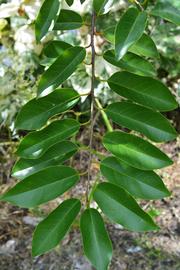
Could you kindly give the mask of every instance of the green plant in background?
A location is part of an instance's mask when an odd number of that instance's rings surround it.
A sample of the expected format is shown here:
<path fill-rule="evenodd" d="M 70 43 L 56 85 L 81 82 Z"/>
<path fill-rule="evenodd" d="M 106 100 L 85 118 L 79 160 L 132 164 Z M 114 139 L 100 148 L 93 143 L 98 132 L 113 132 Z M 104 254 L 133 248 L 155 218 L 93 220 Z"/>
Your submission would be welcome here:
<path fill-rule="evenodd" d="M 149 59 L 158 58 L 158 51 L 147 30 L 148 16 L 158 16 L 173 23 L 180 25 L 180 14 L 170 3 L 158 2 L 150 11 L 146 11 L 148 1 L 131 1 L 133 5 L 127 9 L 115 26 L 102 31 L 111 44 L 112 50 L 103 51 L 103 58 L 108 62 L 116 67 L 118 71 L 108 78 L 107 82 L 109 86 L 117 95 L 123 97 L 123 101 L 113 103 L 104 109 L 95 94 L 97 65 L 96 64 L 97 55 L 96 51 L 95 38 L 98 34 L 96 30 L 96 22 L 114 7 L 111 0 L 107 1 L 94 0 L 92 6 L 91 23 L 74 11 L 61 8 L 61 0 L 44 0 L 35 23 L 35 28 L 37 43 L 41 41 L 49 31 L 60 31 L 73 30 L 85 25 L 90 27 L 90 46 L 74 46 L 63 41 L 53 40 L 45 47 L 44 52 L 48 66 L 40 79 L 36 98 L 29 101 L 21 110 L 16 120 L 16 129 L 32 131 L 23 138 L 17 150 L 18 160 L 13 169 L 13 175 L 21 181 L 1 197 L 1 200 L 7 201 L 19 206 L 27 208 L 35 207 L 54 199 L 67 191 L 78 183 L 81 174 L 75 169 L 63 164 L 67 160 L 76 152 L 86 149 L 89 153 L 87 179 L 84 185 L 86 192 L 86 200 L 71 198 L 63 202 L 38 225 L 34 233 L 32 248 L 33 256 L 40 255 L 55 247 L 64 237 L 79 213 L 80 217 L 80 228 L 82 235 L 85 254 L 95 268 L 100 270 L 107 269 L 112 257 L 112 245 L 104 224 L 103 215 L 107 216 L 111 221 L 120 224 L 128 230 L 144 232 L 158 229 L 151 216 L 140 207 L 136 199 L 144 199 L 148 200 L 159 199 L 170 195 L 162 180 L 154 171 L 172 164 L 170 158 L 156 147 L 151 141 L 156 143 L 165 142 L 175 139 L 177 134 L 175 130 L 161 112 L 165 112 L 177 108 L 177 102 L 167 87 L 160 81 L 155 78 L 156 72 Z M 101 182 L 91 177 L 92 154 L 96 153 L 100 159 L 101 155 L 93 147 L 94 118 L 96 109 L 100 110 L 107 127 L 108 131 L 103 138 L 102 144 L 112 155 L 100 160 L 100 172 L 107 181 Z M 87 96 L 90 102 L 89 139 L 89 146 L 84 146 L 74 139 L 82 124 L 77 119 L 69 118 L 69 114 L 82 96 Z M 79 94 L 73 89 L 68 87 L 67 79 L 73 74 L 82 62 L 88 63 L 89 58 L 91 69 L 91 83 L 89 91 L 83 94 Z M 118 130 L 114 131 L 108 118 L 119 126 L 135 131 L 136 135 Z M 96 202 L 97 208 L 92 208 L 92 201 Z M 65 1 L 70 6 L 76 1 Z"/>

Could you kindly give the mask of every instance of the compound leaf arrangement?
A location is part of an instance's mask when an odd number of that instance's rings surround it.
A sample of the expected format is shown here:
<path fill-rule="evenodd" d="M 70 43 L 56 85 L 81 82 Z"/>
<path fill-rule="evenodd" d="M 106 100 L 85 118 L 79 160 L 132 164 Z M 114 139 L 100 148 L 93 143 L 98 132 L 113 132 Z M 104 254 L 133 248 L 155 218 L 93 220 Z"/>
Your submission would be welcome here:
<path fill-rule="evenodd" d="M 91 41 L 88 47 L 74 46 L 61 40 L 51 40 L 45 47 L 43 52 L 48 61 L 48 65 L 40 79 L 36 98 L 32 99 L 22 108 L 17 117 L 16 124 L 16 129 L 30 131 L 21 141 L 17 150 L 18 159 L 11 173 L 20 181 L 0 198 L 6 201 L 21 207 L 29 208 L 38 206 L 62 195 L 78 183 L 82 173 L 69 166 L 68 160 L 83 148 L 89 153 L 88 170 L 85 184 L 86 198 L 70 198 L 65 200 L 38 225 L 33 235 L 32 250 L 33 257 L 47 252 L 59 244 L 77 218 L 79 217 L 85 255 L 97 270 L 104 270 L 108 269 L 112 256 L 112 245 L 104 222 L 106 218 L 121 225 L 126 229 L 139 232 L 155 230 L 159 228 L 148 213 L 144 211 L 136 200 L 141 199 L 147 200 L 160 199 L 170 195 L 162 180 L 154 171 L 172 164 L 172 160 L 158 148 L 157 143 L 165 142 L 175 139 L 177 134 L 175 130 L 162 113 L 177 108 L 177 103 L 170 91 L 162 82 L 155 78 L 156 72 L 151 60 L 159 57 L 156 46 L 148 33 L 148 16 L 158 16 L 180 26 L 180 13 L 170 4 L 160 0 L 150 12 L 146 10 L 148 1 L 143 4 L 138 1 L 130 1 L 131 3 L 118 22 L 114 22 L 114 26 L 102 31 L 103 36 L 111 49 L 103 52 L 103 59 L 119 70 L 106 81 L 110 89 L 119 96 L 119 101 L 111 104 L 104 108 L 100 107 L 100 111 L 108 124 L 107 128 L 108 132 L 103 136 L 102 143 L 108 152 L 104 158 L 99 155 L 99 164 L 101 176 L 97 179 L 93 179 L 91 171 L 92 159 L 93 154 L 100 154 L 93 149 L 94 113 L 100 103 L 94 92 L 95 87 L 96 53 L 95 43 L 96 29 L 96 20 L 112 9 L 112 0 L 93 0 L 91 22 L 89 26 Z M 65 0 L 70 9 L 62 9 L 62 4 L 60 0 L 44 0 L 35 23 L 36 42 L 40 42 L 51 31 L 66 31 L 80 28 L 86 23 L 85 19 L 71 9 L 76 0 Z M 81 126 L 77 117 L 70 118 L 68 113 L 79 102 L 81 95 L 71 88 L 63 86 L 65 82 L 90 55 L 91 59 L 91 86 L 87 95 L 90 102 L 90 110 L 89 145 L 81 145 L 76 138 Z M 127 128 L 128 132 L 122 132 L 122 128 Z M 113 125 L 120 128 L 114 130 Z"/>

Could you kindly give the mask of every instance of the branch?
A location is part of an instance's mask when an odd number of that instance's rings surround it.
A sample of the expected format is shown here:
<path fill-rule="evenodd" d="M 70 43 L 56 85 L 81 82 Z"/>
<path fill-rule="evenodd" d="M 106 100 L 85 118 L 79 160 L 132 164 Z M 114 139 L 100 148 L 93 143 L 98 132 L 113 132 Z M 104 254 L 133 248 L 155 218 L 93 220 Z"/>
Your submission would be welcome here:
<path fill-rule="evenodd" d="M 91 63 L 92 68 L 91 87 L 91 95 L 90 93 L 91 101 L 91 116 L 90 123 L 91 121 L 90 128 L 90 133 L 89 148 L 92 149 L 93 141 L 94 122 L 94 92 L 95 74 L 95 47 L 94 43 L 95 29 L 95 25 L 96 15 L 94 10 L 93 9 L 91 24 Z M 92 154 L 92 152 L 89 153 L 88 172 L 87 180 L 86 197 L 86 201 L 87 207 L 89 204 L 89 194 L 90 188 L 91 172 Z"/>

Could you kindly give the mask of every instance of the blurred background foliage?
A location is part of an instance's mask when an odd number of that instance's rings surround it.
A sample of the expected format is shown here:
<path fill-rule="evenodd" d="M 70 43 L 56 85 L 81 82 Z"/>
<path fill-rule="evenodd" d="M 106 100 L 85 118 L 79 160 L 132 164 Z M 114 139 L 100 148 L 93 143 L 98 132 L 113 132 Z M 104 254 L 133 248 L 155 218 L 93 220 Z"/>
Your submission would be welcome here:
<path fill-rule="evenodd" d="M 80 5 L 80 1 L 76 0 L 71 8 L 76 11 L 80 12 L 85 23 L 79 30 L 75 30 L 64 32 L 60 31 L 49 35 L 44 39 L 42 44 L 36 44 L 34 32 L 34 21 L 36 17 L 42 1 L 38 0 L 1 0 L 0 3 L 0 67 L 0 123 L 2 130 L 7 130 L 11 138 L 16 135 L 14 128 L 14 120 L 21 106 L 35 95 L 38 79 L 44 68 L 41 63 L 45 61 L 43 53 L 43 48 L 51 39 L 63 40 L 72 44 L 80 44 L 88 47 L 90 40 L 89 30 L 91 0 L 87 0 L 83 5 Z M 150 17 L 150 23 L 147 30 L 157 45 L 161 59 L 152 60 L 158 72 L 158 77 L 168 84 L 178 99 L 180 95 L 179 77 L 180 71 L 180 28 L 172 24 L 157 17 Z M 107 28 L 115 24 L 114 20 L 118 21 L 121 15 L 130 3 L 130 1 L 120 0 L 112 0 L 112 7 L 109 13 L 100 17 L 97 22 L 96 51 L 98 56 L 96 58 L 96 94 L 104 105 L 110 102 L 115 96 L 104 81 L 111 74 L 115 71 L 115 67 L 107 63 L 101 56 L 102 52 L 112 46 L 102 36 L 102 32 Z M 78 69 L 66 84 L 72 87 L 80 93 L 85 93 L 89 91 L 90 85 L 90 67 L 88 64 L 88 55 L 86 61 Z M 180 111 L 171 113 L 170 117 L 177 121 L 177 126 L 179 126 L 178 119 Z M 88 106 L 88 101 L 85 97 L 81 101 L 80 108 Z M 180 0 L 174 0 L 170 3 L 180 9 Z M 150 0 L 147 10 L 151 10 L 151 8 L 157 1 Z M 64 0 L 62 2 L 62 8 L 68 8 Z"/>

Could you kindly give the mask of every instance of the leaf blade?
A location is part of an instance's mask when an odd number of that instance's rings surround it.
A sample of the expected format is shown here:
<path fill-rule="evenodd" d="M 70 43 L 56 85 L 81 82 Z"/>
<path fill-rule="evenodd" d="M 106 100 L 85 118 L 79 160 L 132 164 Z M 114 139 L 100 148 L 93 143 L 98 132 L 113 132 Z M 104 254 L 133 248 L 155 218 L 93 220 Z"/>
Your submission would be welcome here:
<path fill-rule="evenodd" d="M 139 170 L 128 165 L 115 157 L 111 156 L 106 158 L 102 161 L 100 166 L 101 172 L 106 179 L 111 183 L 121 187 L 128 191 L 131 195 L 137 198 L 152 200 L 155 199 L 161 199 L 165 197 L 170 196 L 170 192 L 168 191 L 160 177 L 152 171 L 145 171 Z"/>
<path fill-rule="evenodd" d="M 108 52 L 107 50 L 103 56 L 104 59 L 111 64 L 120 68 L 136 74 L 138 75 L 145 76 L 152 76 L 152 77 L 156 75 L 156 72 L 152 64 L 139 56 L 135 54 L 128 52 L 121 60 L 117 61 L 113 50 L 109 50 Z"/>
<path fill-rule="evenodd" d="M 45 0 L 42 5 L 40 9 L 39 13 L 35 22 L 35 32 L 37 41 L 40 42 L 40 41 L 47 33 L 51 25 L 53 20 L 56 21 L 58 13 L 60 12 L 61 2 L 58 0 Z M 47 19 L 44 19 L 45 18 Z"/>
<path fill-rule="evenodd" d="M 112 153 L 114 155 L 129 165 L 138 169 L 145 170 L 152 170 L 161 168 L 172 165 L 172 160 L 157 148 L 153 145 L 146 141 L 134 135 L 118 131 L 113 131 L 115 132 L 109 132 L 104 136 L 103 143 L 106 149 Z"/>
<path fill-rule="evenodd" d="M 112 257 L 112 245 L 104 225 L 103 219 L 102 218 L 98 211 L 92 208 L 91 208 L 84 211 L 81 217 L 80 226 L 83 239 L 83 244 L 85 253 L 87 257 L 96 268 L 96 269 L 100 269 L 105 270 L 107 269 Z"/>
<path fill-rule="evenodd" d="M 149 107 L 156 110 L 163 111 L 167 111 L 175 109 L 178 105 L 174 97 L 169 90 L 164 84 L 157 80 L 153 78 L 142 76 L 144 77 L 140 76 L 125 71 L 119 72 L 114 74 L 108 79 L 108 83 L 111 89 L 118 94 L 122 96 L 138 103 L 144 106 Z"/>
<path fill-rule="evenodd" d="M 59 242 L 63 239 L 66 234 L 80 211 L 81 205 L 80 201 L 76 199 L 69 199 L 60 204 L 51 214 L 40 223 L 38 225 L 35 230 L 33 237 L 32 248 L 32 252 L 33 256 L 37 256 L 43 254 L 47 252 L 59 244 Z"/>
<path fill-rule="evenodd" d="M 51 92 L 66 80 L 76 69 L 79 64 L 84 60 L 86 53 L 85 49 L 77 46 L 68 49 L 64 51 L 64 53 L 59 56 L 56 60 L 45 72 L 42 76 L 39 82 L 38 89 L 38 96 L 43 96 L 50 92 Z"/>
<path fill-rule="evenodd" d="M 146 231 L 157 230 L 158 228 L 154 222 L 148 214 L 142 210 L 134 199 L 123 189 L 112 184 L 108 183 L 100 183 L 97 187 L 94 193 L 94 198 L 98 205 L 106 216 L 115 222 L 122 225 L 129 230 L 134 231 L 139 231 L 137 232 Z"/>
<path fill-rule="evenodd" d="M 22 158 L 17 161 L 14 166 L 12 170 L 12 176 L 20 180 L 22 180 L 27 177 L 36 173 L 47 167 L 55 165 L 59 165 L 61 164 L 72 156 L 76 152 L 78 148 L 76 145 L 69 141 L 63 141 L 59 143 L 57 143 L 51 147 L 45 152 L 43 156 L 42 156 L 38 159 L 24 159 Z"/>
<path fill-rule="evenodd" d="M 145 29 L 147 21 L 147 16 L 146 12 L 140 12 L 135 8 L 129 8 L 126 12 L 122 17 L 116 27 L 115 34 L 115 51 L 116 59 L 119 60 L 124 56 L 130 47 L 131 46 L 140 39 Z"/>
<path fill-rule="evenodd" d="M 161 18 L 171 22 L 179 26 L 180 26 L 180 10 L 179 10 L 175 7 L 168 1 L 166 2 L 160 1 L 158 2 L 157 2 L 155 6 L 151 12 L 151 15 L 160 17 Z"/>
<path fill-rule="evenodd" d="M 69 167 L 61 165 L 62 166 L 55 166 L 49 167 L 35 174 L 30 176 L 23 181 L 22 181 L 17 184 L 2 196 L 0 200 L 7 201 L 18 206 L 27 208 L 34 207 L 41 204 L 52 200 L 61 195 L 69 189 L 78 182 L 79 176 L 75 170 Z"/>
<path fill-rule="evenodd" d="M 70 30 L 77 29 L 81 27 L 83 23 L 81 16 L 77 13 L 71 10 L 69 10 L 61 9 L 60 13 L 56 22 L 54 26 L 54 30 Z"/>
<path fill-rule="evenodd" d="M 15 125 L 17 129 L 28 130 L 40 129 L 41 127 L 45 125 L 48 119 L 71 108 L 77 103 L 79 99 L 79 95 L 75 90 L 62 88 L 63 89 L 57 89 L 48 95 L 39 99 L 33 99 L 24 105 L 20 111 L 18 115 L 16 120 Z"/>
<path fill-rule="evenodd" d="M 32 132 L 24 137 L 21 142 L 16 152 L 20 157 L 28 159 L 36 159 L 42 156 L 47 150 L 49 148 L 55 144 L 56 143 L 64 140 L 76 133 L 79 129 L 80 125 L 76 120 L 72 119 L 65 119 L 63 120 L 55 121 L 45 128 L 39 131 Z"/>
<path fill-rule="evenodd" d="M 116 123 L 132 130 L 138 131 L 139 132 L 143 134 L 153 141 L 158 142 L 169 141 L 175 139 L 177 135 L 177 133 L 175 130 L 164 116 L 157 112 L 152 111 L 152 110 L 145 107 L 128 102 L 122 101 L 124 102 L 120 102 L 114 103 L 108 106 L 106 110 L 107 115 Z"/>

